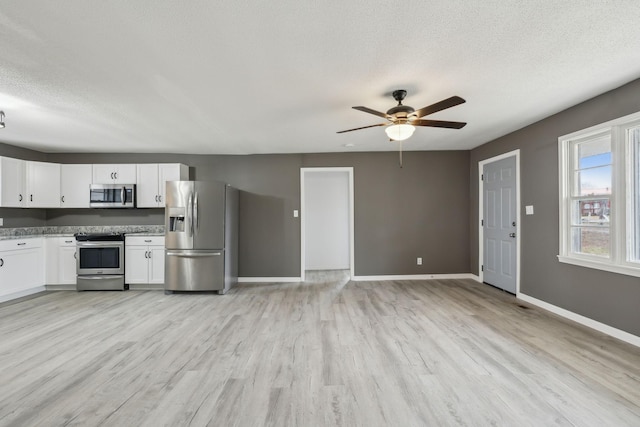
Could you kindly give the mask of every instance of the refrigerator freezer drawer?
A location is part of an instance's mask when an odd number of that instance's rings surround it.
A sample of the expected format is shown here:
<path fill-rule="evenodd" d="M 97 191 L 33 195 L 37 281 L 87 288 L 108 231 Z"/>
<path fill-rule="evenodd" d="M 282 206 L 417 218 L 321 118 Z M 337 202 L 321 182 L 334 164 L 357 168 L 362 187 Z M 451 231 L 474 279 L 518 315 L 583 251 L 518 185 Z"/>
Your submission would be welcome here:
<path fill-rule="evenodd" d="M 170 291 L 223 291 L 225 282 L 224 279 L 224 251 L 219 250 L 215 251 L 191 251 L 167 250 L 165 257 L 165 290 Z"/>

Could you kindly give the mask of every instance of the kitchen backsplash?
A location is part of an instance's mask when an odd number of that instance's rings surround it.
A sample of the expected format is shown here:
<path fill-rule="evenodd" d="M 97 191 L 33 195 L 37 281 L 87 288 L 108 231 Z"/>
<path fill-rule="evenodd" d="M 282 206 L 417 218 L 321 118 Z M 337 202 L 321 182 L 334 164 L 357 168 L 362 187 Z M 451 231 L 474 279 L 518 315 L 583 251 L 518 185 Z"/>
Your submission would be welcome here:
<path fill-rule="evenodd" d="M 109 232 L 132 233 L 155 233 L 164 234 L 164 225 L 139 225 L 117 226 L 58 226 L 36 227 L 12 228 L 0 228 L 0 237 L 7 236 L 22 236 L 45 235 L 68 234 L 73 234 L 82 232 L 87 233 L 105 233 Z"/>

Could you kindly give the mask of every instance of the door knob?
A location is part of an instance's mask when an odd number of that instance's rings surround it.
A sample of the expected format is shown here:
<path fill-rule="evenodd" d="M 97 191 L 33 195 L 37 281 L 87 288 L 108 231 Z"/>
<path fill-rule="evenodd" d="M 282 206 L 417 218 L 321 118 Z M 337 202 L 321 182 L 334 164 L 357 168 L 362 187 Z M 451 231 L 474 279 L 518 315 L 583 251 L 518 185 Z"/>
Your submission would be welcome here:
<path fill-rule="evenodd" d="M 509 237 L 514 238 L 516 237 L 516 233 L 509 233 Z"/>

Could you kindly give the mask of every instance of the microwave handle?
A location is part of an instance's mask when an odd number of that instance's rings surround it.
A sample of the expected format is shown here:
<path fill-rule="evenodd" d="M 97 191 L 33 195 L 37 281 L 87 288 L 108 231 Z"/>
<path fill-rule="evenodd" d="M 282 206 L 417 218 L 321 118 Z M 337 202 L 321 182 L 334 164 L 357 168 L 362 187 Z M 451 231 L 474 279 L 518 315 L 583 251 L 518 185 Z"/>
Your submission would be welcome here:
<path fill-rule="evenodd" d="M 125 205 L 126 203 L 126 187 L 123 186 L 121 189 L 121 195 L 122 205 Z"/>

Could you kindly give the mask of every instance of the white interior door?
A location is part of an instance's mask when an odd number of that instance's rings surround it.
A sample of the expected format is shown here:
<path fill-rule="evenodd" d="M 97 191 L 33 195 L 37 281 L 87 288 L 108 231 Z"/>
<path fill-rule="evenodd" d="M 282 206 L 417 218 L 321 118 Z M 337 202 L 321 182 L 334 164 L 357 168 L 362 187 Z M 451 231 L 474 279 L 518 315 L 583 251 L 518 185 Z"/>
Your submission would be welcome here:
<path fill-rule="evenodd" d="M 482 227 L 483 231 L 483 281 L 511 293 L 515 294 L 517 287 L 517 210 L 516 156 L 511 156 L 506 158 L 485 164 L 482 169 L 483 179 L 483 189 L 482 193 L 483 205 Z"/>

